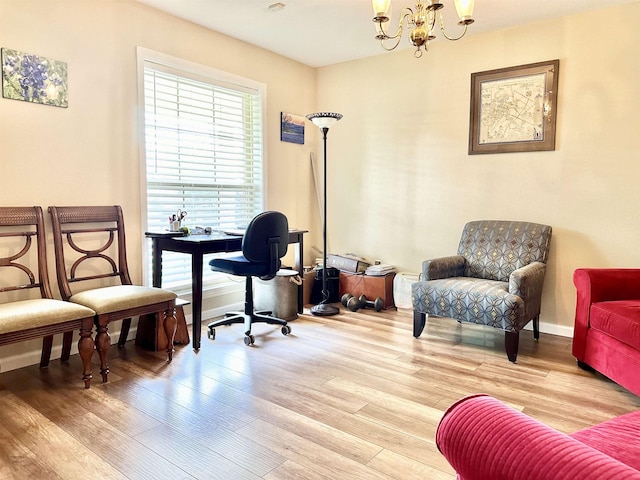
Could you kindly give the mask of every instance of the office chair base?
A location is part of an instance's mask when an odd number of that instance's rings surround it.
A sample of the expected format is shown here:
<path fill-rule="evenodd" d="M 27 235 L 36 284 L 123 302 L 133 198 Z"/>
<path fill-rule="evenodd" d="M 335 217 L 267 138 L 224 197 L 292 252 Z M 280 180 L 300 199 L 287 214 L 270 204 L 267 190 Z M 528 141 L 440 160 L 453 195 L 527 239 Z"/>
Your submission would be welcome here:
<path fill-rule="evenodd" d="M 253 323 L 263 323 L 281 325 L 281 333 L 286 336 L 291 333 L 291 328 L 286 321 L 278 318 L 263 314 L 264 312 L 249 314 L 242 312 L 228 312 L 223 319 L 208 324 L 207 329 L 207 337 L 212 340 L 215 340 L 215 328 L 219 326 L 240 323 L 245 323 L 245 336 L 244 341 L 245 345 L 249 346 L 254 344 L 255 338 L 251 333 L 251 327 Z"/>

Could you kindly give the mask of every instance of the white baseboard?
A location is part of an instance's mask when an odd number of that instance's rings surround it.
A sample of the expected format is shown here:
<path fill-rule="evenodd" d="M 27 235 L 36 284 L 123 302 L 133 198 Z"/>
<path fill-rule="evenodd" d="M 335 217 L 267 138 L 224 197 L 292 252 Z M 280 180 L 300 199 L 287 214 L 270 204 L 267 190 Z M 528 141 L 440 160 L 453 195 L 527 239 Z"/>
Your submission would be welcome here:
<path fill-rule="evenodd" d="M 30 348 L 27 350 L 5 356 L 0 355 L 0 373 L 32 365 L 36 365 L 40 363 L 42 340 L 34 340 L 23 343 Z M 222 316 L 228 311 L 243 310 L 245 304 L 240 302 L 234 304 L 207 310 L 203 312 L 203 316 L 202 324 L 206 325 L 207 320 Z M 58 335 L 54 337 L 54 344 L 52 347 L 51 360 L 59 359 L 61 355 L 62 345 L 62 336 Z M 116 344 L 120 334 L 120 323 L 118 322 L 112 325 L 119 328 L 113 330 L 110 324 L 109 333 L 112 345 Z M 137 328 L 135 321 L 130 328 L 127 340 L 134 340 L 136 336 Z M 71 349 L 71 354 L 74 355 L 78 353 L 77 342 L 77 332 L 75 332 L 74 339 Z M 191 314 L 185 316 L 188 325 L 192 324 Z"/>
<path fill-rule="evenodd" d="M 226 312 L 237 311 L 244 311 L 244 302 L 239 302 L 233 304 L 206 310 L 202 312 L 202 325 L 205 325 L 207 322 L 219 317 L 224 316 Z M 192 315 L 186 315 L 186 321 L 188 325 L 192 325 Z"/>
<path fill-rule="evenodd" d="M 573 337 L 574 330 L 572 326 L 566 326 L 548 323 L 546 322 L 540 321 L 539 325 L 539 329 L 541 333 L 549 334 L 554 335 L 571 338 Z M 533 331 L 532 321 L 527 326 L 523 329 Z"/>
<path fill-rule="evenodd" d="M 0 373 L 32 365 L 40 364 L 42 342 L 41 338 L 21 343 L 25 346 L 29 346 L 28 350 L 5 356 L 0 356 Z M 62 335 L 55 335 L 50 359 L 55 360 L 61 358 L 62 344 Z M 116 344 L 120 334 L 120 323 L 116 323 L 118 328 L 113 330 L 109 329 L 109 335 L 111 339 L 111 344 Z M 78 339 L 78 331 L 74 332 L 74 339 L 71 346 L 71 356 L 78 353 L 77 343 Z M 127 339 L 135 339 L 137 329 L 137 325 L 132 324 Z M 21 344 L 11 344 L 15 346 Z"/>
<path fill-rule="evenodd" d="M 39 364 L 41 353 L 41 341 L 37 340 L 38 341 L 24 342 L 34 346 L 27 351 L 22 352 L 4 357 L 0 357 L 0 373 L 32 365 Z M 243 301 L 233 304 L 206 310 L 202 314 L 202 324 L 205 325 L 208 321 L 223 316 L 227 311 L 243 310 L 244 306 Z M 573 327 L 559 325 L 541 321 L 540 324 L 540 332 L 542 333 L 572 338 L 573 336 Z M 59 359 L 61 355 L 62 344 L 60 335 L 54 339 L 58 341 L 52 346 L 51 360 Z M 120 333 L 120 328 L 116 330 L 109 330 L 112 344 L 116 343 Z M 131 340 L 135 339 L 137 329 L 137 325 L 132 325 L 128 335 L 127 340 Z M 72 344 L 71 355 L 78 353 L 76 338 Z M 186 315 L 186 323 L 192 326 L 192 314 Z M 399 311 L 412 315 L 412 310 L 408 309 L 400 309 Z M 524 329 L 532 331 L 532 325 L 530 322 Z M 115 323 L 119 328 L 120 323 Z"/>
<path fill-rule="evenodd" d="M 560 336 L 564 337 L 573 338 L 574 330 L 572 326 L 566 326 L 554 324 L 542 321 L 540 321 L 539 325 L 539 329 L 541 333 Z M 406 308 L 402 308 L 397 310 L 400 312 L 405 313 L 411 316 L 413 315 L 413 310 Z M 530 323 L 525 326 L 523 330 L 533 331 L 533 325 L 531 321 Z"/>

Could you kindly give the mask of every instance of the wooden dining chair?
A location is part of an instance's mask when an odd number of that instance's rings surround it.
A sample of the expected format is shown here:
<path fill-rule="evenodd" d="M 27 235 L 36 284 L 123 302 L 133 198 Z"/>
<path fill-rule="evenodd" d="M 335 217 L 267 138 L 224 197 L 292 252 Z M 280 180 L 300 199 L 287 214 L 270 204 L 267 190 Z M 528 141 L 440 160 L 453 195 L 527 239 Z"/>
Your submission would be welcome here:
<path fill-rule="evenodd" d="M 40 367 L 46 367 L 49 363 L 54 335 L 79 330 L 78 350 L 83 364 L 83 379 L 85 388 L 90 388 L 91 372 L 91 359 L 94 349 L 94 341 L 91 336 L 95 312 L 87 307 L 54 299 L 49 285 L 43 214 L 41 207 L 0 207 L 0 293 L 0 346 L 34 339 L 43 338 Z M 70 346 L 62 360 L 69 360 Z M 29 294 L 37 290 L 39 296 Z"/>
<path fill-rule="evenodd" d="M 124 222 L 121 206 L 83 206 L 67 207 L 49 206 L 53 229 L 57 277 L 61 295 L 65 300 L 92 308 L 96 312 L 95 321 L 97 327 L 96 348 L 100 357 L 102 378 L 105 383 L 109 372 L 107 353 L 111 343 L 108 331 L 108 323 L 123 320 L 118 346 L 124 346 L 132 318 L 143 315 L 155 314 L 159 325 L 163 325 L 168 341 L 166 352 L 168 361 L 172 361 L 174 338 L 176 327 L 175 306 L 176 294 L 170 290 L 134 285 L 131 280 L 127 264 Z M 64 348 L 71 344 L 65 337 Z"/>

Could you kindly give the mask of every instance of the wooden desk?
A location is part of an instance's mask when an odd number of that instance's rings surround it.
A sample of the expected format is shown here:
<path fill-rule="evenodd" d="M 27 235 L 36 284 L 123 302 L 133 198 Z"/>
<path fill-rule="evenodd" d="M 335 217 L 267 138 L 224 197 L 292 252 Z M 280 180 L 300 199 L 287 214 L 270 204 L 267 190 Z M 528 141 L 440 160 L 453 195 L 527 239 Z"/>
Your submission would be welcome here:
<path fill-rule="evenodd" d="M 169 251 L 187 254 L 191 255 L 192 278 L 192 347 L 197 350 L 200 348 L 201 340 L 203 272 L 203 254 L 241 251 L 242 237 L 225 234 L 221 232 L 214 232 L 209 235 L 196 235 L 184 236 L 178 233 L 162 232 L 145 232 L 146 237 L 152 239 L 152 283 L 154 287 L 162 287 L 162 251 Z M 295 244 L 295 268 L 303 277 L 303 236 L 306 230 L 289 230 L 289 244 Z M 302 314 L 303 304 L 303 291 L 301 286 L 298 291 L 298 312 Z"/>

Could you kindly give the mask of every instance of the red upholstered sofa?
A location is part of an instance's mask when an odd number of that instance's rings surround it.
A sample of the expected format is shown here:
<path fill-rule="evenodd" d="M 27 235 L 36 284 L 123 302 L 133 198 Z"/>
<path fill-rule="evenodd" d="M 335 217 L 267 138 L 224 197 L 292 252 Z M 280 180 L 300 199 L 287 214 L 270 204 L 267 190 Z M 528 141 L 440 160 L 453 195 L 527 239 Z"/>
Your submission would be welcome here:
<path fill-rule="evenodd" d="M 568 435 L 561 433 L 486 395 L 476 395 L 461 399 L 448 409 L 441 420 L 436 433 L 436 442 L 439 449 L 456 471 L 460 480 L 640 480 L 640 411 L 630 413 Z"/>
<path fill-rule="evenodd" d="M 585 369 L 594 369 L 635 394 L 640 395 L 640 269 L 585 269 L 576 270 L 573 277 L 577 292 L 577 299 L 573 345 L 572 350 L 579 366 Z"/>

